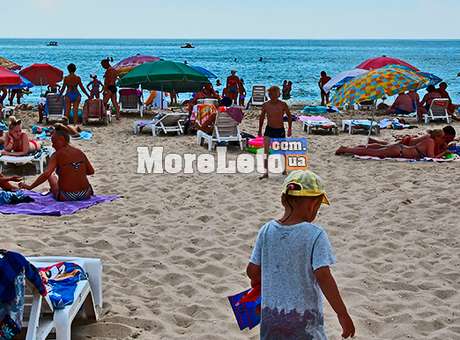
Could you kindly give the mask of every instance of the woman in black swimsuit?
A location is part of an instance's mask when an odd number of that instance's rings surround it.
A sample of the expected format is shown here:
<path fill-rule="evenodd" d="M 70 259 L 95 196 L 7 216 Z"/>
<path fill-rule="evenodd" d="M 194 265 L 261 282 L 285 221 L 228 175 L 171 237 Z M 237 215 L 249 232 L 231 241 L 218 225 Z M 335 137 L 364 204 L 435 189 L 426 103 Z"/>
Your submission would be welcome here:
<path fill-rule="evenodd" d="M 384 146 L 375 147 L 374 145 L 353 147 L 341 147 L 336 151 L 336 155 L 341 155 L 348 154 L 360 156 L 367 156 L 383 158 L 402 158 L 419 160 L 425 158 L 437 158 L 443 155 L 435 155 L 436 145 L 444 142 L 444 134 L 443 130 L 432 130 L 430 133 L 430 137 L 413 146 L 408 146 L 400 144 L 395 144 Z"/>

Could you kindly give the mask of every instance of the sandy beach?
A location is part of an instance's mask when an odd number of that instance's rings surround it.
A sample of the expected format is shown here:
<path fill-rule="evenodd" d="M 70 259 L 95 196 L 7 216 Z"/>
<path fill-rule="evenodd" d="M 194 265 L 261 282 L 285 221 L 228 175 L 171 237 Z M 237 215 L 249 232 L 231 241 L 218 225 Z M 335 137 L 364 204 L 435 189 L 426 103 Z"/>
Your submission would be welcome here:
<path fill-rule="evenodd" d="M 250 287 L 244 272 L 258 230 L 266 222 L 281 215 L 280 195 L 281 175 L 262 182 L 257 175 L 181 174 L 175 175 L 137 174 L 137 146 L 163 146 L 166 153 L 203 153 L 207 150 L 196 144 L 195 136 L 173 136 L 152 138 L 151 134 L 132 135 L 133 116 L 126 116 L 107 127 L 89 127 L 95 135 L 91 141 L 74 141 L 88 156 L 97 171 L 91 182 L 97 194 L 121 194 L 119 201 L 100 205 L 67 217 L 2 216 L 1 247 L 29 255 L 64 255 L 102 258 L 104 268 L 104 308 L 101 320 L 94 324 L 74 326 L 72 339 L 258 339 L 258 328 L 248 333 L 239 331 L 226 297 Z M 337 146 L 365 143 L 366 136 L 342 134 L 338 136 L 309 135 L 311 168 L 324 179 L 332 205 L 321 209 L 318 221 L 328 232 L 337 257 L 334 273 L 356 326 L 358 339 L 460 339 L 460 229 L 455 205 L 460 187 L 458 163 L 405 163 L 356 160 L 333 155 Z M 340 339 L 340 327 L 332 310 L 325 304 L 326 329 L 331 340 Z M 257 134 L 257 113 L 249 113 L 243 122 L 243 131 Z M 28 130 L 36 118 L 30 112 L 16 115 L 24 120 Z M 11 168 L 5 172 L 26 175 L 29 184 L 34 175 L 32 167 L 22 173 Z M 294 137 L 305 136 L 300 123 L 294 122 Z M 391 140 L 394 130 L 384 130 L 381 137 Z M 418 133 L 425 127 L 401 132 Z M 232 156 L 239 152 L 237 148 L 231 148 Z"/>

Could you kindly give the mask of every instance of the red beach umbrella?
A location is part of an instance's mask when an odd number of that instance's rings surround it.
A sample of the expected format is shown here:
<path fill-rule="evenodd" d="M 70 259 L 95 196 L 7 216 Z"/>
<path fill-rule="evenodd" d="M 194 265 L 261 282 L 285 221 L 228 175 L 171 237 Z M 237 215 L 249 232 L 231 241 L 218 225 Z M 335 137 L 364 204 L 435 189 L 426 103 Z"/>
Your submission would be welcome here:
<path fill-rule="evenodd" d="M 417 68 L 402 60 L 385 56 L 381 56 L 383 57 L 372 58 L 365 61 L 355 68 L 369 70 L 379 69 L 388 65 L 400 65 L 405 66 L 415 71 L 420 71 Z"/>
<path fill-rule="evenodd" d="M 117 70 L 119 75 L 123 75 L 127 73 L 136 67 L 140 65 L 145 63 L 158 61 L 162 59 L 153 56 L 143 55 L 138 54 L 134 56 L 132 56 L 122 60 L 115 65 L 114 64 L 114 69 Z"/>
<path fill-rule="evenodd" d="M 34 64 L 20 71 L 20 75 L 21 75 L 29 80 L 35 85 L 41 86 L 46 85 L 53 85 L 63 80 L 63 71 L 51 65 L 47 64 Z"/>
<path fill-rule="evenodd" d="M 0 67 L 0 86 L 11 86 L 18 85 L 22 83 L 22 81 L 21 77 L 17 74 L 3 67 Z"/>

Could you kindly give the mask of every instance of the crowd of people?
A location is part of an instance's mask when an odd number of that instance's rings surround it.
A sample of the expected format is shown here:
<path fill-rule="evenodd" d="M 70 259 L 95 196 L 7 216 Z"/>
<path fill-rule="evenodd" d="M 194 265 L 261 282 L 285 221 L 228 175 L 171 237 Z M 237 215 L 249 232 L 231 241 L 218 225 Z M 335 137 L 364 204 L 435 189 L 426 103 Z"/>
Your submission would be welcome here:
<path fill-rule="evenodd" d="M 456 111 L 459 106 L 454 104 L 453 103 L 450 95 L 447 90 L 448 86 L 446 82 L 441 82 L 437 88 L 433 85 L 429 85 L 426 90 L 426 93 L 421 101 L 417 92 L 415 91 L 403 92 L 398 95 L 395 101 L 389 109 L 387 113 L 394 114 L 407 115 L 416 111 L 418 120 L 421 123 L 424 115 L 428 113 L 434 100 L 437 99 L 444 99 L 448 100 L 447 107 L 447 112 L 455 118 L 457 118 L 455 114 Z"/>

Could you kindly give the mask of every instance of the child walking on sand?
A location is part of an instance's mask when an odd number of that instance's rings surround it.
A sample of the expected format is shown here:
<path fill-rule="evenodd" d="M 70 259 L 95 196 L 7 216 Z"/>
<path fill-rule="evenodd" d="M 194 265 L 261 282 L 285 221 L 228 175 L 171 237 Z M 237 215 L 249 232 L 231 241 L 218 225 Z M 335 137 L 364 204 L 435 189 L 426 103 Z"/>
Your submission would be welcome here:
<path fill-rule="evenodd" d="M 279 220 L 273 220 L 264 225 L 259 232 L 247 270 L 247 274 L 253 287 L 261 286 L 261 294 L 262 298 L 260 338 L 264 340 L 272 339 L 295 340 L 301 339 L 310 340 L 326 340 L 323 317 L 322 294 L 324 295 L 335 312 L 343 331 L 342 338 L 354 337 L 355 331 L 353 322 L 342 299 L 329 267 L 335 263 L 335 258 L 326 233 L 321 227 L 312 224 L 322 203 L 330 205 L 324 188 L 319 177 L 312 171 L 292 171 L 284 181 L 281 200 L 285 210 L 284 216 Z"/>

